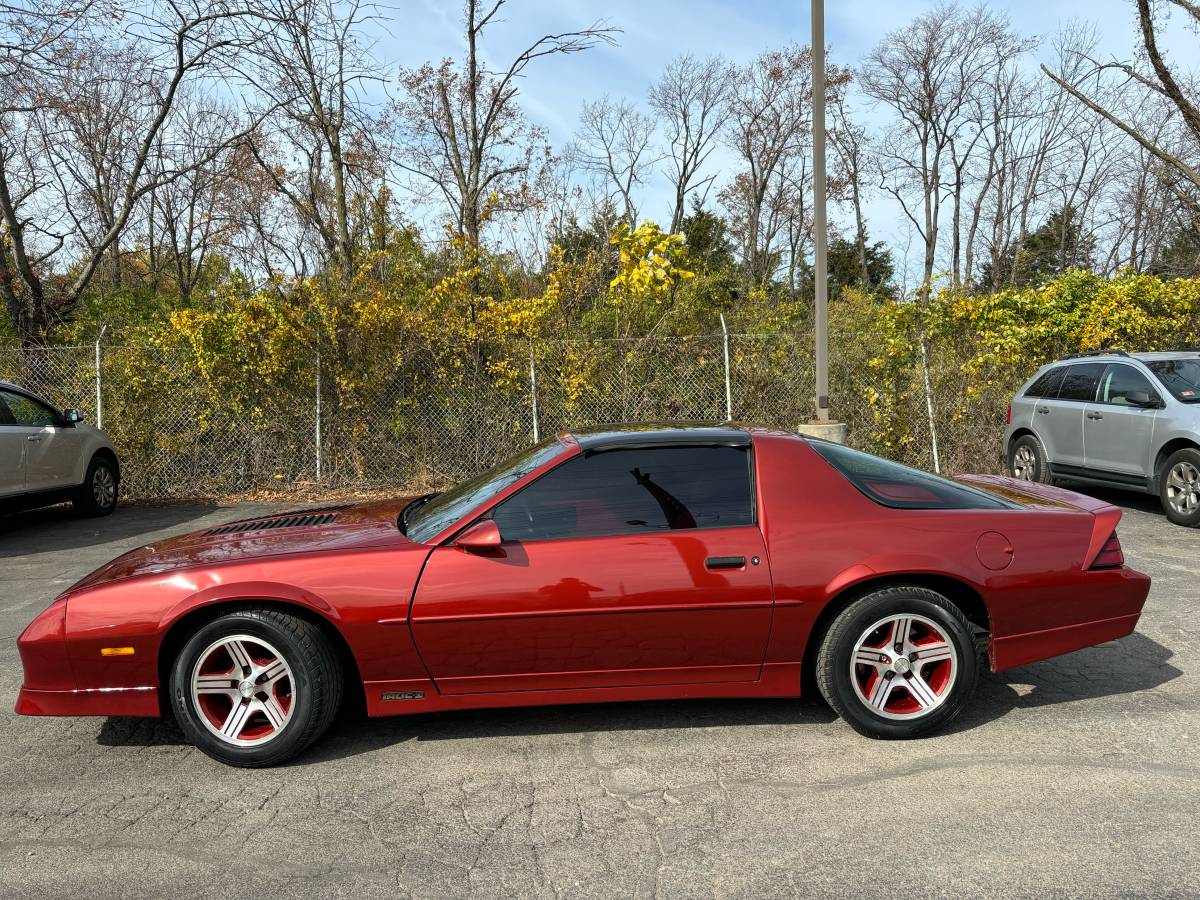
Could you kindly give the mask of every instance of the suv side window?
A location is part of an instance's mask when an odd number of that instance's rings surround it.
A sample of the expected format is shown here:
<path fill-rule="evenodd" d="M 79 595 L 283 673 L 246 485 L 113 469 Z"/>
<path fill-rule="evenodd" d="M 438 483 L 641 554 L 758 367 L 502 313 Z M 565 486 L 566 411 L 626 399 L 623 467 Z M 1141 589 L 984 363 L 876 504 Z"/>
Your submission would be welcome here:
<path fill-rule="evenodd" d="M 7 391 L 0 391 L 0 399 L 8 409 L 16 425 L 28 427 L 40 427 L 53 426 L 58 423 L 58 415 L 48 407 L 30 398 Z"/>
<path fill-rule="evenodd" d="M 1029 397 L 1038 397 L 1057 398 L 1067 367 L 1059 366 L 1045 372 L 1025 391 L 1024 396 Z"/>
<path fill-rule="evenodd" d="M 602 451 L 579 456 L 555 468 L 495 508 L 492 516 L 504 540 L 524 541 L 749 525 L 754 523 L 750 446 L 680 446 Z"/>
<path fill-rule="evenodd" d="M 1105 363 L 1083 363 L 1069 366 L 1058 395 L 1057 399 L 1084 402 L 1091 402 L 1095 400 L 1097 384 L 1105 367 Z"/>
<path fill-rule="evenodd" d="M 1115 405 L 1127 406 L 1131 405 L 1126 398 L 1129 393 L 1135 391 L 1145 391 L 1153 400 L 1159 396 L 1146 376 L 1132 366 L 1121 364 L 1110 364 L 1101 379 L 1096 402 Z"/>

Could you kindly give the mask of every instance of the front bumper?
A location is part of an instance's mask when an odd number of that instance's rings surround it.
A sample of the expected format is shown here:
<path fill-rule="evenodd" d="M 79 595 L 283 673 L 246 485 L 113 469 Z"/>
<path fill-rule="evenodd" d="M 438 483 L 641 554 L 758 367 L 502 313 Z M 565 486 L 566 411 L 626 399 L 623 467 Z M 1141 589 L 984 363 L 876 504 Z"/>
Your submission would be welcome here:
<path fill-rule="evenodd" d="M 155 686 L 113 688 L 107 687 L 81 688 L 74 677 L 65 633 L 67 598 L 60 598 L 34 619 L 17 640 L 24 673 L 24 682 L 17 699 L 15 712 L 22 715 L 53 716 L 160 716 L 159 692 Z"/>
<path fill-rule="evenodd" d="M 160 715 L 160 709 L 157 688 L 148 686 L 135 688 L 116 688 L 78 689 L 63 691 L 50 691 L 21 687 L 15 709 L 16 714 L 34 716 L 109 716 L 156 717 Z"/>

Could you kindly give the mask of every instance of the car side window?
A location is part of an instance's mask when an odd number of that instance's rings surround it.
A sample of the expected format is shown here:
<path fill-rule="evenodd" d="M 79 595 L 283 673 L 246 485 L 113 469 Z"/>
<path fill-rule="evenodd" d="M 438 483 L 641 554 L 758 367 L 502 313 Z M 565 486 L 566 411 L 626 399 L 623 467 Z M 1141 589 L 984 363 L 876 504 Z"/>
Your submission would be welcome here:
<path fill-rule="evenodd" d="M 1102 376 L 1097 396 L 1097 402 L 1107 404 L 1127 406 L 1133 405 L 1127 399 L 1128 394 L 1136 391 L 1145 392 L 1153 399 L 1157 399 L 1158 395 L 1147 377 L 1131 366 L 1120 364 L 1110 364 Z"/>
<path fill-rule="evenodd" d="M 0 392 L 0 426 L 14 426 L 16 423 L 4 400 L 3 394 Z"/>
<path fill-rule="evenodd" d="M 495 508 L 492 517 L 505 541 L 524 541 L 749 525 L 755 522 L 749 446 L 680 446 L 599 451 L 576 457 L 554 469 Z"/>
<path fill-rule="evenodd" d="M 1045 372 L 1039 377 L 1034 382 L 1024 393 L 1025 397 L 1053 398 L 1057 397 L 1067 367 L 1059 366 Z"/>
<path fill-rule="evenodd" d="M 1098 382 L 1105 367 L 1105 363 L 1086 363 L 1072 365 L 1068 367 L 1057 399 L 1084 402 L 1094 402 Z"/>
<path fill-rule="evenodd" d="M 0 391 L 0 398 L 11 414 L 14 425 L 29 427 L 44 427 L 56 425 L 59 418 L 49 407 L 23 395 L 5 391 Z"/>

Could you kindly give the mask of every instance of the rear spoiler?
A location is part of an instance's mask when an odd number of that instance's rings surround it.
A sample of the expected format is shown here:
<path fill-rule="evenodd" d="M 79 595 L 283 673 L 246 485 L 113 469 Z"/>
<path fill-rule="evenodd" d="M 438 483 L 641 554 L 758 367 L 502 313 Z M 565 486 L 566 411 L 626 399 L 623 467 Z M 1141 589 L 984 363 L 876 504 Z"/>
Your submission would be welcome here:
<path fill-rule="evenodd" d="M 1101 500 L 1048 484 L 1019 480 L 1003 476 L 985 475 L 960 475 L 955 479 L 974 486 L 1026 507 L 1080 511 L 1091 514 L 1094 519 L 1092 532 L 1083 563 L 1084 570 L 1090 568 L 1109 539 L 1114 533 L 1123 513 L 1120 508 Z"/>

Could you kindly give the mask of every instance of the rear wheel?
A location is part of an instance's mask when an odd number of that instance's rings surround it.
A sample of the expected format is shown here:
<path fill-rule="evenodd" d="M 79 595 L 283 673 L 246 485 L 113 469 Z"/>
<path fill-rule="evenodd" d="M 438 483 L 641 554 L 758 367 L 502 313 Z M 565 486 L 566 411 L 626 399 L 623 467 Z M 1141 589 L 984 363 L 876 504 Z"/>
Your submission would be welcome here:
<path fill-rule="evenodd" d="M 1168 519 L 1175 524 L 1192 527 L 1200 525 L 1200 451 L 1193 448 L 1184 448 L 1172 454 L 1164 463 L 1159 479 L 1160 501 Z"/>
<path fill-rule="evenodd" d="M 1038 439 L 1032 435 L 1026 434 L 1012 443 L 1009 450 L 1008 467 L 1010 475 L 1015 479 L 1033 482 L 1048 483 L 1052 481 L 1044 451 Z"/>
<path fill-rule="evenodd" d="M 890 739 L 914 737 L 944 725 L 961 711 L 973 691 L 978 678 L 979 662 L 970 626 L 960 610 L 937 592 L 916 586 L 896 586 L 875 591 L 851 605 L 834 619 L 820 648 L 816 664 L 817 681 L 824 698 L 852 728 L 869 737 Z"/>
<path fill-rule="evenodd" d="M 117 503 L 119 480 L 116 467 L 108 457 L 96 456 L 91 460 L 83 483 L 80 487 L 73 501 L 74 509 L 82 515 L 92 517 L 109 515 L 114 511 Z"/>
<path fill-rule="evenodd" d="M 318 626 L 306 620 L 271 609 L 247 609 L 228 613 L 200 627 L 185 644 L 175 661 L 171 676 L 171 695 L 174 712 L 182 730 L 197 747 L 215 759 L 234 766 L 257 767 L 276 765 L 303 751 L 325 731 L 335 715 L 342 693 L 342 674 L 336 655 Z"/>

